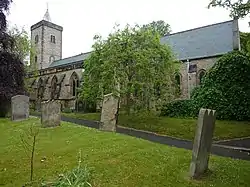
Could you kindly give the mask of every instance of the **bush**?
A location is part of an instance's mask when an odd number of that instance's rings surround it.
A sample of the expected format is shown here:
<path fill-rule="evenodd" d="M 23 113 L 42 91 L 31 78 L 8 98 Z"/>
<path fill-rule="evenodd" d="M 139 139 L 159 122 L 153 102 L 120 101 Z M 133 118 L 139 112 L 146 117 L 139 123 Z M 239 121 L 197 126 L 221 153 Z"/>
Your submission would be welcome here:
<path fill-rule="evenodd" d="M 217 111 L 217 119 L 232 120 L 250 120 L 250 85 L 248 82 L 250 79 L 250 60 L 248 56 L 244 53 L 239 51 L 234 51 L 222 56 L 208 72 L 203 79 L 201 86 L 197 87 L 192 91 L 191 96 L 191 100 L 185 100 L 175 101 L 164 106 L 161 111 L 162 115 L 173 117 L 193 117 L 197 116 L 200 108 L 206 108 L 213 109 Z"/>
<path fill-rule="evenodd" d="M 218 119 L 235 120 L 250 120 L 250 85 L 248 82 L 250 79 L 250 60 L 244 53 L 240 52 L 231 52 L 221 57 L 215 65 L 210 69 L 205 77 L 201 86 L 193 92 L 192 97 L 194 101 L 194 105 L 199 108 L 208 108 L 216 110 Z"/>
<path fill-rule="evenodd" d="M 161 114 L 162 116 L 177 117 L 193 117 L 198 115 L 198 109 L 196 109 L 194 104 L 193 100 L 176 100 L 163 106 L 161 110 Z"/>

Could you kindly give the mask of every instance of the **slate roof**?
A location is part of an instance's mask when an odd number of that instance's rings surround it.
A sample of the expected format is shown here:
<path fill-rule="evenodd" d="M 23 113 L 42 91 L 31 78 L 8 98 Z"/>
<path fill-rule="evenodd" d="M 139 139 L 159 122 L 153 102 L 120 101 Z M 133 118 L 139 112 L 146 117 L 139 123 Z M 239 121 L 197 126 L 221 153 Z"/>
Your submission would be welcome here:
<path fill-rule="evenodd" d="M 59 60 L 57 60 L 51 63 L 49 67 L 50 68 L 58 66 L 61 66 L 73 63 L 81 62 L 82 60 L 82 62 L 86 59 L 87 59 L 91 52 L 86 52 L 88 53 L 82 53 L 78 55 L 66 58 Z"/>
<path fill-rule="evenodd" d="M 175 33 L 167 35 L 161 38 L 161 44 L 168 44 L 172 49 L 178 60 L 196 59 L 199 58 L 210 57 L 224 54 L 233 50 L 233 20 L 228 21 L 205 26 L 193 29 Z M 75 63 L 86 60 L 91 53 L 92 52 L 87 52 L 74 56 L 55 61 L 50 64 L 49 68 Z"/>
<path fill-rule="evenodd" d="M 228 21 L 202 27 L 180 32 L 167 35 L 161 38 L 161 43 L 165 44 L 169 44 L 176 56 L 178 60 L 187 60 L 215 56 L 224 54 L 233 50 L 233 20 Z"/>

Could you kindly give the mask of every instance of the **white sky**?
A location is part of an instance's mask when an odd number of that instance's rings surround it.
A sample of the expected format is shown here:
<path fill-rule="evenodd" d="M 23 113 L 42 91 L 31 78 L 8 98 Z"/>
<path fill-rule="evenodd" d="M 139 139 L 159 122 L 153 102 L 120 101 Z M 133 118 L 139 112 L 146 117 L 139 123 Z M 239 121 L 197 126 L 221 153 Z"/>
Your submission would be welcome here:
<path fill-rule="evenodd" d="M 44 14 L 47 6 L 46 4 L 48 1 L 50 15 L 53 23 L 63 26 L 63 58 L 81 53 L 90 51 L 93 43 L 93 36 L 96 34 L 100 34 L 105 37 L 109 34 L 115 24 L 118 23 L 123 26 L 127 24 L 144 24 L 152 21 L 163 20 L 171 25 L 172 32 L 176 32 L 219 22 L 230 20 L 228 11 L 222 8 L 217 8 L 207 9 L 208 0 L 122 0 L 124 1 L 118 0 L 13 0 L 8 18 L 9 24 L 12 25 L 16 24 L 19 27 L 25 27 L 26 30 L 30 32 L 30 26 L 42 20 Z M 249 32 L 248 21 L 250 21 L 249 16 L 243 20 L 239 20 L 239 26 L 241 31 Z"/>

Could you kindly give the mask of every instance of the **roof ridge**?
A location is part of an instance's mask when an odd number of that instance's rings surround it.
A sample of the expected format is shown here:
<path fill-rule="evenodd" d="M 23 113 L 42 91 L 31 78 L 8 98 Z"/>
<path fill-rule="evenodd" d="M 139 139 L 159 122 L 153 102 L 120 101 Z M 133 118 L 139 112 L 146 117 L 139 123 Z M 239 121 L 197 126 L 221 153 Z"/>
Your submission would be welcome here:
<path fill-rule="evenodd" d="M 93 51 L 89 51 L 89 52 L 82 53 L 75 55 L 64 58 L 57 60 L 56 60 L 51 63 L 56 62 L 62 60 L 68 59 L 74 57 L 87 54 Z"/>
<path fill-rule="evenodd" d="M 233 19 L 230 20 L 217 23 L 215 23 L 211 24 L 198 27 L 190 29 L 177 32 L 173 33 L 167 34 L 160 38 L 164 38 L 164 37 L 173 35 L 182 33 L 186 32 L 190 32 L 191 31 L 200 29 L 213 26 L 223 24 L 234 21 Z"/>

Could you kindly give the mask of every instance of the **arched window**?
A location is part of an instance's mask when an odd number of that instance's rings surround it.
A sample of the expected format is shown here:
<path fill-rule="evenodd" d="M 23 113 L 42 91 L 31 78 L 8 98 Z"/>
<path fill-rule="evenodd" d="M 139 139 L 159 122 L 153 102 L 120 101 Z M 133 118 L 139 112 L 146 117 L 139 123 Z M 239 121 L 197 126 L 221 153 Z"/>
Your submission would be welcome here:
<path fill-rule="evenodd" d="M 206 73 L 207 72 L 203 69 L 199 71 L 198 76 L 198 84 L 201 84 L 204 77 Z"/>
<path fill-rule="evenodd" d="M 52 55 L 51 57 L 50 55 L 49 62 L 51 63 L 55 61 L 55 57 Z"/>
<path fill-rule="evenodd" d="M 36 55 L 35 58 L 35 63 L 37 63 L 38 59 Z"/>
<path fill-rule="evenodd" d="M 56 76 L 54 76 L 51 81 L 51 99 L 55 99 L 56 97 L 57 82 L 58 81 Z"/>
<path fill-rule="evenodd" d="M 39 38 L 37 34 L 35 37 L 35 43 L 36 45 L 39 41 Z"/>
<path fill-rule="evenodd" d="M 78 89 L 80 85 L 79 84 L 79 79 L 76 73 L 74 72 L 73 72 L 70 79 L 70 88 L 71 92 L 70 90 L 71 95 L 75 97 L 76 95 L 77 97 L 77 89 Z"/>

